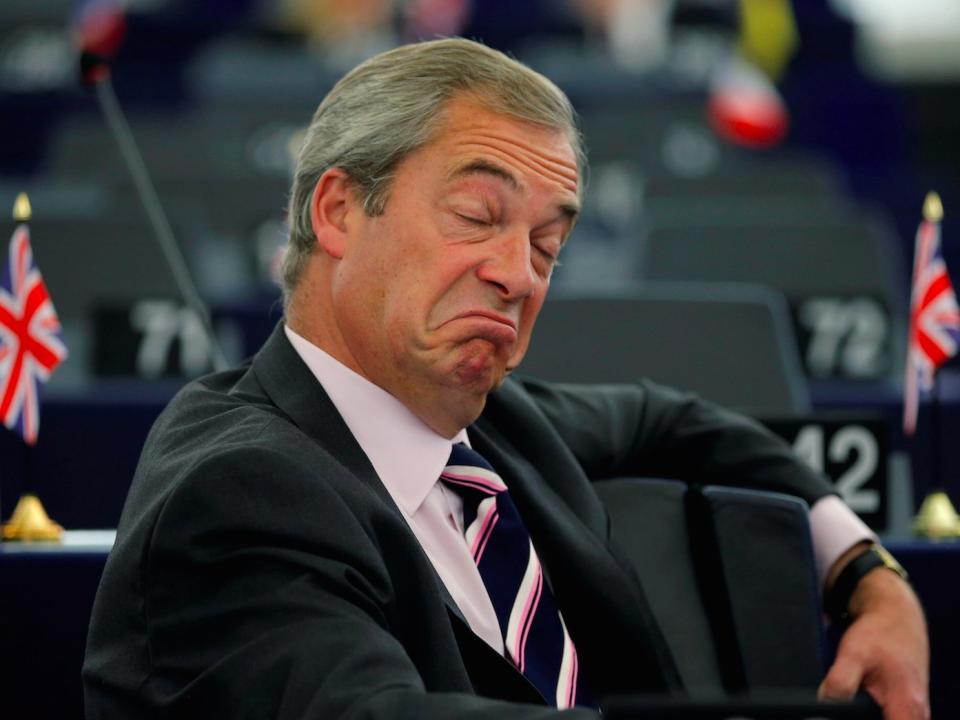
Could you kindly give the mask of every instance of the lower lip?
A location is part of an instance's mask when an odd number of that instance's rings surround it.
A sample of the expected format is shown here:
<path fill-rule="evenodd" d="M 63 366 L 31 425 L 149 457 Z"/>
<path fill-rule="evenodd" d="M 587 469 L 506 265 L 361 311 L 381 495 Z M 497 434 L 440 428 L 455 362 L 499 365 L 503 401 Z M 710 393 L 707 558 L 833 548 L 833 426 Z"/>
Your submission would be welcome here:
<path fill-rule="evenodd" d="M 493 340 L 498 340 L 502 342 L 514 342 L 517 337 L 517 331 L 511 324 L 482 315 L 467 315 L 456 319 L 470 323 L 473 327 L 474 332 L 480 331 L 477 335 Z"/>

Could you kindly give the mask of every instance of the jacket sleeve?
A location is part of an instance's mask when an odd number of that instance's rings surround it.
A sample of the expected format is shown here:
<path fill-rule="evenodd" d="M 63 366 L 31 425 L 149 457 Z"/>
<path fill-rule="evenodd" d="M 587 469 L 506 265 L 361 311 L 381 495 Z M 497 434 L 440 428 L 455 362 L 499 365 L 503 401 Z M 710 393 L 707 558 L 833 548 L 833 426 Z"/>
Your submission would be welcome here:
<path fill-rule="evenodd" d="M 754 420 L 698 398 L 648 381 L 630 385 L 589 385 L 556 384 L 524 379 L 523 385 L 573 452 L 589 477 L 595 479 L 625 476 L 672 478 L 700 484 L 722 484 L 783 492 L 801 497 L 811 505 L 834 490 L 826 479 L 800 460 L 786 443 Z"/>
<path fill-rule="evenodd" d="M 260 448 L 217 453 L 197 466 L 167 498 L 157 517 L 142 559 L 143 607 L 153 670 L 140 690 L 160 718 L 352 719 L 485 719 L 548 720 L 555 717 L 586 720 L 597 715 L 579 710 L 562 714 L 548 708 L 505 703 L 462 693 L 428 693 L 416 667 L 395 634 L 396 598 L 376 534 L 351 508 L 350 498 L 303 471 L 302 461 Z"/>

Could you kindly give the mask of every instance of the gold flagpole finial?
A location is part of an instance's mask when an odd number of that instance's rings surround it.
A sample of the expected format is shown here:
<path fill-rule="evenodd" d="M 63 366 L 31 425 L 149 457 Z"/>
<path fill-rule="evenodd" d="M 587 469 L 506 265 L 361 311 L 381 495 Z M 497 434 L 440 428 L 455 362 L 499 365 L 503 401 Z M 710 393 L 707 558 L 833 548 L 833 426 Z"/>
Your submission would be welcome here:
<path fill-rule="evenodd" d="M 48 516 L 39 499 L 36 495 L 28 493 L 21 496 L 8 523 L 2 526 L 2 540 L 7 541 L 59 541 L 63 533 L 63 528 Z"/>
<path fill-rule="evenodd" d="M 930 191 L 926 196 L 923 207 L 923 218 L 929 222 L 941 222 L 943 215 L 943 209 L 940 197 L 936 192 Z"/>
<path fill-rule="evenodd" d="M 16 198 L 13 209 L 13 217 L 16 222 L 26 222 L 30 220 L 32 215 L 32 209 L 28 197 L 26 193 L 21 192 Z"/>
<path fill-rule="evenodd" d="M 913 530 L 915 535 L 935 539 L 953 538 L 960 537 L 960 519 L 947 494 L 943 491 L 934 491 L 923 502 L 913 522 Z"/>

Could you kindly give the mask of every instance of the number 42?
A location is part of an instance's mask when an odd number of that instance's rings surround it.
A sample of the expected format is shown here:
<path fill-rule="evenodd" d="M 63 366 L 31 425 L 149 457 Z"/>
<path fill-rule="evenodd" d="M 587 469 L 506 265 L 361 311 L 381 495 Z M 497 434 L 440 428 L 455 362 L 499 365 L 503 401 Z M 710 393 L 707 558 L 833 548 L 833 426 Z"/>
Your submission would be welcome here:
<path fill-rule="evenodd" d="M 862 513 L 878 512 L 880 503 L 880 493 L 876 490 L 863 487 L 875 473 L 879 460 L 877 441 L 863 426 L 851 425 L 840 428 L 830 439 L 829 446 L 825 448 L 824 428 L 817 425 L 809 425 L 801 428 L 793 444 L 794 451 L 815 470 L 823 472 L 827 460 L 833 463 L 843 463 L 849 460 L 851 454 L 855 454 L 854 462 L 834 483 L 839 494 L 855 512 Z"/>

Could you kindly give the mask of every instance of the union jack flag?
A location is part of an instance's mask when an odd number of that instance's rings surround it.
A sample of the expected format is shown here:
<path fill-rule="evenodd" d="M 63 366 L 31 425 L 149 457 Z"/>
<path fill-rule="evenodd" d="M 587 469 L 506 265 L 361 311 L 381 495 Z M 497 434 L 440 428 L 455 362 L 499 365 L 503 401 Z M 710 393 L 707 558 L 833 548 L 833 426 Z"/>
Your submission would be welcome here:
<path fill-rule="evenodd" d="M 52 372 L 67 356 L 67 349 L 61 338 L 61 327 L 52 302 L 39 270 L 34 263 L 27 225 L 21 224 L 15 230 L 10 242 L 8 263 L 0 280 L 0 418 L 6 427 L 21 434 L 28 445 L 35 444 L 39 428 L 39 382 L 46 382 Z"/>
<path fill-rule="evenodd" d="M 960 311 L 941 251 L 939 222 L 925 218 L 919 226 L 916 238 L 904 395 L 904 408 L 903 427 L 906 435 L 913 435 L 916 425 L 920 391 L 930 392 L 933 388 L 935 371 L 957 353 L 960 342 Z"/>

